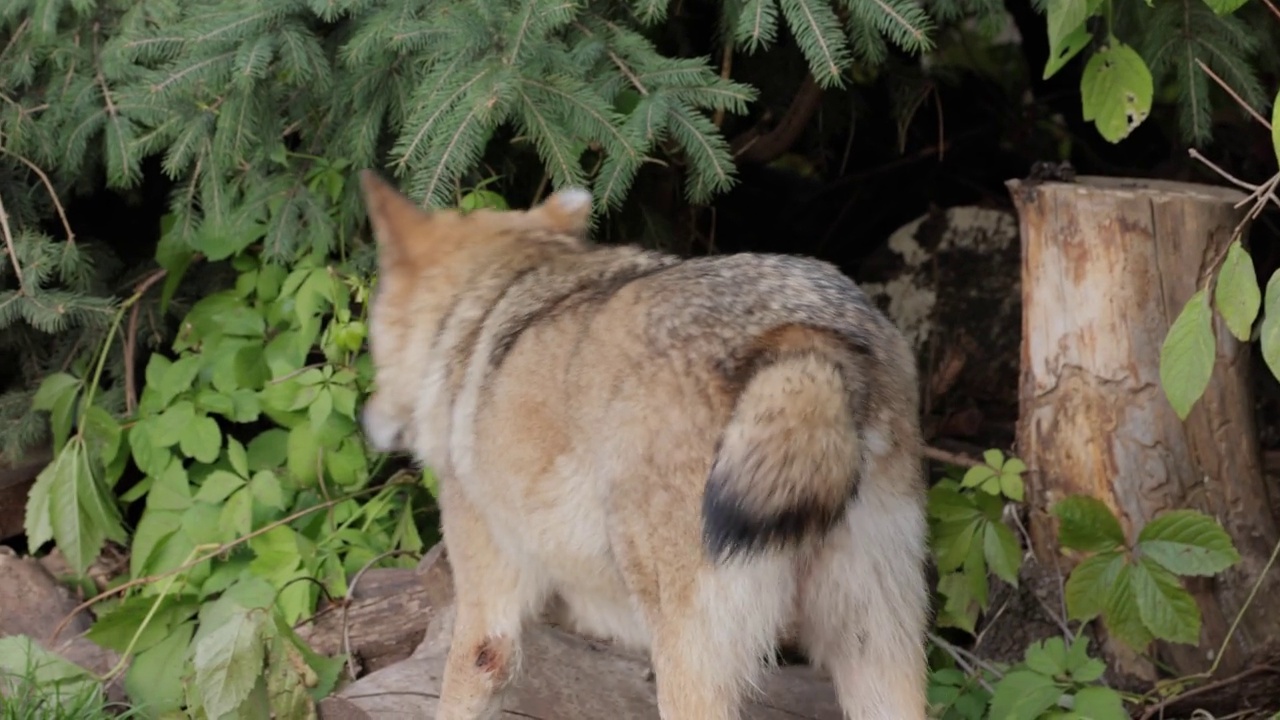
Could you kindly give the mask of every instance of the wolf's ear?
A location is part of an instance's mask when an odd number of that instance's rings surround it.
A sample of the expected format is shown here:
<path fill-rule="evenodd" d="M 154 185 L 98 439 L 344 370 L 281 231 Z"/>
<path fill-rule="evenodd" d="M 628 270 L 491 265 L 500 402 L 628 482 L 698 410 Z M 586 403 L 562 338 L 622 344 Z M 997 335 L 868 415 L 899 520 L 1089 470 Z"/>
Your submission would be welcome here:
<path fill-rule="evenodd" d="M 592 199 L 590 192 L 584 188 L 568 187 L 557 191 L 548 197 L 535 211 L 544 225 L 553 231 L 584 238 L 588 230 Z"/>
<path fill-rule="evenodd" d="M 359 172 L 359 179 L 364 203 L 378 251 L 380 263 L 383 267 L 395 267 L 413 260 L 415 256 L 411 244 L 415 242 L 416 233 L 430 218 L 430 214 L 401 193 L 374 171 L 366 169 Z"/>

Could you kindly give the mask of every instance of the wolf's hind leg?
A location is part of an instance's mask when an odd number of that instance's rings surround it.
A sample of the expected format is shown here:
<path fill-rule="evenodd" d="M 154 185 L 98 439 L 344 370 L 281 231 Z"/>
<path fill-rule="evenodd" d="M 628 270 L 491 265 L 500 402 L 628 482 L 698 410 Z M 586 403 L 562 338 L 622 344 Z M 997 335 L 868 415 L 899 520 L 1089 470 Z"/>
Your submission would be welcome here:
<path fill-rule="evenodd" d="M 699 578 L 681 592 L 664 592 L 665 606 L 661 609 L 655 633 L 652 655 L 661 720 L 738 720 L 743 697 L 756 684 L 763 666 L 772 656 L 776 639 L 794 605 L 794 566 L 789 554 L 771 552 L 721 563 L 701 565 Z"/>
<path fill-rule="evenodd" d="M 852 504 L 848 517 L 831 532 L 816 558 L 801 598 L 801 640 L 811 660 L 830 671 L 844 715 L 849 720 L 925 720 L 927 707 L 924 635 L 927 627 L 928 597 L 922 566 L 924 550 L 922 510 L 908 502 L 881 503 L 866 497 Z"/>
<path fill-rule="evenodd" d="M 441 484 L 442 525 L 454 577 L 456 617 L 445 669 L 436 720 L 492 720 L 500 715 L 505 692 L 519 673 L 523 621 L 540 596 L 540 591 L 533 578 L 500 552 L 484 524 L 467 499 L 445 482 Z"/>

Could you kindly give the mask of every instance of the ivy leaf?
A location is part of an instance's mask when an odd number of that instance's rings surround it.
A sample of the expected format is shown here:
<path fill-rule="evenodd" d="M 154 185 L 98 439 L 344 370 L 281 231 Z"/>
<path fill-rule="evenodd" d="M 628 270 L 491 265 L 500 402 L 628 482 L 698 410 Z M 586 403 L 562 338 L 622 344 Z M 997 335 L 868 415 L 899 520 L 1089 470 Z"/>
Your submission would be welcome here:
<path fill-rule="evenodd" d="M 1043 713 L 1056 705 L 1063 691 L 1057 686 L 1052 678 L 1029 670 L 1015 670 L 1005 675 L 995 687 L 990 706 L 990 720 L 1035 720 Z"/>
<path fill-rule="evenodd" d="M 971 591 L 969 581 L 962 572 L 945 574 L 938 581 L 938 590 L 946 599 L 939 613 L 937 624 L 944 627 L 948 626 L 959 628 L 971 634 L 975 632 L 977 619 L 980 608 Z"/>
<path fill-rule="evenodd" d="M 1237 239 L 1231 244 L 1226 257 L 1219 271 L 1215 291 L 1215 305 L 1222 316 L 1229 331 L 1242 342 L 1248 342 L 1253 325 L 1261 305 L 1261 292 L 1258 285 L 1253 260 Z"/>
<path fill-rule="evenodd" d="M 1059 520 L 1059 541 L 1065 548 L 1088 552 L 1102 552 L 1124 546 L 1126 540 L 1122 529 L 1117 519 L 1102 501 L 1090 496 L 1073 495 L 1053 505 L 1052 512 Z"/>
<path fill-rule="evenodd" d="M 179 442 L 181 451 L 189 457 L 203 463 L 211 463 L 218 459 L 222 438 L 221 432 L 216 420 L 206 415 L 195 419 L 182 429 Z"/>
<path fill-rule="evenodd" d="M 1199 641 L 1200 613 L 1194 599 L 1181 585 L 1177 577 L 1148 558 L 1142 558 L 1138 564 L 1132 566 L 1131 580 L 1141 620 L 1154 636 L 1170 641 L 1195 645 Z"/>
<path fill-rule="evenodd" d="M 1073 709 L 1077 716 L 1091 720 L 1128 720 L 1129 714 L 1125 711 L 1122 698 L 1115 690 L 1107 687 L 1094 686 L 1080 689 L 1075 695 Z"/>
<path fill-rule="evenodd" d="M 1146 524 L 1138 536 L 1138 548 L 1141 553 L 1171 572 L 1181 575 L 1193 575 L 1210 576 L 1221 572 L 1239 561 L 1240 557 L 1230 537 L 1220 525 L 1207 515 L 1193 510 L 1175 510 L 1161 515 Z"/>
<path fill-rule="evenodd" d="M 1273 104 L 1271 121 L 1273 149 L 1275 153 L 1278 163 L 1280 163 L 1280 93 L 1279 91 Z M 1239 2 L 1242 4 L 1248 0 L 1230 0 L 1233 2 Z"/>
<path fill-rule="evenodd" d="M 984 549 L 987 562 L 994 573 L 1004 581 L 1015 587 L 1018 583 L 1018 574 L 1021 558 L 1021 546 L 1011 530 L 1001 522 L 986 522 L 984 537 Z"/>
<path fill-rule="evenodd" d="M 1043 79 L 1049 79 L 1087 45 L 1091 38 L 1086 22 L 1089 16 L 1095 13 L 1101 0 L 1050 0 L 1047 4 L 1047 25 L 1049 45 L 1049 55 L 1043 74 Z"/>
<path fill-rule="evenodd" d="M 239 609 L 220 621 L 219 625 L 196 643 L 194 657 L 196 687 L 201 696 L 202 704 L 209 717 L 220 717 L 237 709 L 249 695 L 258 679 L 264 675 L 264 649 L 262 639 L 262 610 Z"/>
<path fill-rule="evenodd" d="M 197 625 L 192 620 L 177 626 L 159 642 L 134 656 L 124 677 L 124 688 L 130 700 L 158 715 L 164 712 L 178 710 L 183 701 L 182 676 L 187 670 L 187 649 Z"/>
<path fill-rule="evenodd" d="M 1166 396 L 1180 419 L 1185 420 L 1192 407 L 1208 386 L 1212 374 L 1216 353 L 1210 310 L 1203 290 L 1198 290 L 1190 298 L 1171 327 L 1161 348 L 1160 363 L 1160 380 Z"/>
<path fill-rule="evenodd" d="M 1260 342 L 1263 359 L 1274 376 L 1280 377 L 1280 270 L 1276 270 L 1268 281 L 1265 291 L 1264 303 L 1265 307 L 1264 314 L 1260 329 Z"/>
<path fill-rule="evenodd" d="M 1107 600 L 1116 579 L 1125 566 L 1125 556 L 1117 551 L 1101 552 L 1084 560 L 1073 569 L 1065 584 L 1064 591 L 1069 619 L 1087 621 L 1104 612 L 1107 605 Z"/>
<path fill-rule="evenodd" d="M 1134 566 L 1124 563 L 1116 574 L 1107 601 L 1103 617 L 1108 632 L 1137 651 L 1142 652 L 1154 638 L 1142 618 L 1135 589 L 1132 581 Z"/>
<path fill-rule="evenodd" d="M 1064 641 L 1059 637 L 1054 637 L 1033 643 L 1025 650 L 1025 660 L 1027 667 L 1036 672 L 1049 677 L 1053 677 L 1065 673 L 1067 669 L 1067 654 Z"/>
<path fill-rule="evenodd" d="M 1141 56 L 1131 47 L 1113 40 L 1111 45 L 1096 52 L 1087 63 L 1081 79 L 1081 89 L 1084 120 L 1094 122 L 1100 134 L 1110 142 L 1115 143 L 1125 138 L 1148 117 L 1153 99 L 1153 81 L 1151 73 Z"/>

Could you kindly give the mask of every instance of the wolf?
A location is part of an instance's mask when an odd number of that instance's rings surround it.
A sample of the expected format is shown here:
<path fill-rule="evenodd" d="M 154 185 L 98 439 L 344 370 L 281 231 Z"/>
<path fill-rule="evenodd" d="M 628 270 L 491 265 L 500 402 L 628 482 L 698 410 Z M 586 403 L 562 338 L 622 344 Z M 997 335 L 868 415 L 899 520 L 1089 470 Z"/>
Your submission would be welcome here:
<path fill-rule="evenodd" d="M 378 277 L 368 313 L 375 389 L 361 410 L 362 431 L 376 451 L 408 453 L 438 476 L 442 532 L 454 573 L 457 612 L 436 720 L 485 720 L 496 717 L 520 666 L 522 626 L 556 599 L 574 621 L 573 629 L 649 652 L 663 720 L 733 720 L 782 640 L 793 639 L 815 665 L 828 671 L 848 720 L 922 720 L 926 717 L 927 535 L 916 363 L 905 338 L 852 281 L 829 264 L 800 256 L 752 254 L 683 258 L 634 247 L 596 244 L 588 238 L 592 198 L 583 188 L 562 189 L 524 210 L 426 211 L 373 171 L 363 170 L 359 182 L 378 258 Z"/>

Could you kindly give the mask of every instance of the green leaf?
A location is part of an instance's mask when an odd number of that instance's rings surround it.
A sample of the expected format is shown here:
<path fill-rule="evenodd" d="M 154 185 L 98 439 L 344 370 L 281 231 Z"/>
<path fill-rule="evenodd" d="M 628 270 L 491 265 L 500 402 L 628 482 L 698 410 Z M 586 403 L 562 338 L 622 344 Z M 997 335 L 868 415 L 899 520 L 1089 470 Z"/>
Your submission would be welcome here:
<path fill-rule="evenodd" d="M 37 480 L 47 477 L 50 518 L 54 539 L 75 573 L 82 573 L 95 558 L 108 538 L 123 544 L 127 539 L 115 499 L 101 484 L 82 440 L 73 437 Z"/>
<path fill-rule="evenodd" d="M 20 718 L 37 717 L 75 717 L 79 714 L 70 708 L 78 697 L 85 697 L 92 693 L 101 693 L 101 685 L 88 670 L 44 649 L 38 642 L 26 635 L 0 636 L 0 687 L 8 697 L 13 697 L 11 684 L 20 679 L 30 683 L 29 689 L 22 690 L 23 698 L 3 707 L 6 717 Z M 66 714 L 53 710 L 49 705 L 61 705 L 67 710 Z"/>
<path fill-rule="evenodd" d="M 191 620 L 177 626 L 160 641 L 134 656 L 124 677 L 124 688 L 129 694 L 129 700 L 147 707 L 148 711 L 158 715 L 162 712 L 178 710 L 182 705 L 182 677 L 187 669 L 187 647 L 196 626 Z"/>
<path fill-rule="evenodd" d="M 204 480 L 195 496 L 196 500 L 211 504 L 220 504 L 234 492 L 246 484 L 246 480 L 234 473 L 223 470 L 214 470 Z"/>
<path fill-rule="evenodd" d="M 1153 639 L 1152 635 L 1142 618 L 1136 591 L 1133 584 L 1134 566 L 1124 563 L 1115 576 L 1111 591 L 1108 595 L 1103 617 L 1108 632 L 1135 650 L 1143 652 Z"/>
<path fill-rule="evenodd" d="M 321 446 L 311 426 L 305 423 L 295 427 L 289 432 L 287 447 L 287 466 L 290 473 L 300 486 L 304 487 L 314 485 L 318 477 L 318 468 L 320 460 Z"/>
<path fill-rule="evenodd" d="M 1123 569 L 1126 562 L 1123 554 L 1117 551 L 1103 552 L 1085 559 L 1073 569 L 1065 584 L 1064 592 L 1069 619 L 1087 621 L 1104 612 L 1109 595 L 1117 577 Z"/>
<path fill-rule="evenodd" d="M 1018 572 L 1021 562 L 1021 546 L 1012 531 L 1001 522 L 987 522 L 984 539 L 984 547 L 986 559 L 993 572 L 1004 581 L 1015 587 L 1018 583 Z"/>
<path fill-rule="evenodd" d="M 1160 374 L 1161 384 L 1170 403 L 1180 418 L 1185 420 L 1195 402 L 1199 399 L 1209 384 L 1216 356 L 1215 339 L 1213 334 L 1210 310 L 1203 290 L 1198 290 L 1189 299 L 1170 329 L 1162 346 L 1160 358 Z"/>
<path fill-rule="evenodd" d="M 973 466 L 967 470 L 961 482 L 961 487 L 967 488 L 980 487 L 989 480 L 997 476 L 997 471 L 987 464 Z"/>
<path fill-rule="evenodd" d="M 1065 673 L 1067 669 L 1067 653 L 1064 640 L 1058 636 L 1032 643 L 1025 651 L 1025 662 L 1028 668 L 1048 677 L 1053 677 Z"/>
<path fill-rule="evenodd" d="M 1129 714 L 1125 711 L 1122 698 L 1116 691 L 1106 687 L 1086 687 L 1075 693 L 1073 711 L 1079 716 L 1088 720 L 1129 720 Z"/>
<path fill-rule="evenodd" d="M 1229 15 L 1245 5 L 1249 0 L 1205 0 L 1205 3 L 1218 15 Z"/>
<path fill-rule="evenodd" d="M 1194 599 L 1181 585 L 1177 577 L 1147 558 L 1142 558 L 1137 565 L 1132 566 L 1132 585 L 1140 616 L 1143 623 L 1155 637 L 1171 641 L 1195 645 L 1199 642 L 1200 614 Z"/>
<path fill-rule="evenodd" d="M 1153 81 L 1151 73 L 1140 55 L 1130 47 L 1114 39 L 1111 45 L 1095 52 L 1086 65 L 1081 80 L 1081 89 L 1084 120 L 1094 122 L 1100 134 L 1109 142 L 1116 143 L 1128 136 L 1149 114 L 1153 98 Z"/>
<path fill-rule="evenodd" d="M 1212 576 L 1239 562 L 1240 557 L 1230 537 L 1222 527 L 1208 515 L 1192 510 L 1176 510 L 1165 513 L 1146 524 L 1138 536 L 1138 550 L 1171 572 L 1183 575 Z"/>
<path fill-rule="evenodd" d="M 1268 281 L 1265 291 L 1265 297 L 1264 302 L 1265 308 L 1260 330 L 1260 345 L 1264 361 L 1275 377 L 1280 378 L 1280 270 L 1276 270 Z"/>
<path fill-rule="evenodd" d="M 1118 520 L 1101 500 L 1086 495 L 1073 495 L 1053 505 L 1052 512 L 1059 520 L 1059 541 L 1065 548 L 1088 552 L 1105 551 L 1124 546 L 1126 539 Z"/>
<path fill-rule="evenodd" d="M 1273 101 L 1271 122 L 1273 147 L 1278 163 L 1280 163 L 1280 92 L 1278 92 L 1274 101 Z M 1248 0 L 1230 0 L 1233 2 L 1240 2 L 1242 3 Z"/>
<path fill-rule="evenodd" d="M 242 478 L 248 478 L 250 474 L 247 452 L 243 444 L 233 437 L 228 436 L 227 441 L 227 451 L 228 459 L 235 472 L 239 474 Z"/>
<path fill-rule="evenodd" d="M 1049 0 L 1046 11 L 1049 46 L 1049 57 L 1043 72 L 1043 79 L 1050 78 L 1085 47 L 1091 39 L 1086 23 L 1088 17 L 1095 13 L 1100 3 L 1096 0 Z"/>
<path fill-rule="evenodd" d="M 199 371 L 202 360 L 199 355 L 186 355 L 168 366 L 164 371 L 157 389 L 162 405 L 169 405 L 177 396 L 190 388 Z"/>
<path fill-rule="evenodd" d="M 1062 693 L 1052 679 L 1036 672 L 1025 670 L 1015 670 L 1005 675 L 995 687 L 990 706 L 990 720 L 1036 720 L 1045 711 L 1055 706 Z"/>
<path fill-rule="evenodd" d="M 216 419 L 206 416 L 202 416 L 194 420 L 182 429 L 180 439 L 180 449 L 185 455 L 203 463 L 212 463 L 219 455 L 222 439 L 222 435 Z"/>
<path fill-rule="evenodd" d="M 198 641 L 195 647 L 194 664 L 197 691 L 209 717 L 219 717 L 236 710 L 249 695 L 258 679 L 264 674 L 264 650 L 262 638 L 263 612 L 243 609 L 224 618 L 218 626 Z"/>
<path fill-rule="evenodd" d="M 1234 240 L 1230 246 L 1225 259 L 1219 271 L 1215 291 L 1215 304 L 1229 331 L 1243 343 L 1249 340 L 1253 323 L 1261 306 L 1261 291 L 1258 285 L 1253 261 L 1250 254 L 1244 249 L 1239 240 Z"/>

